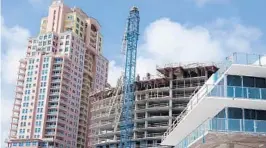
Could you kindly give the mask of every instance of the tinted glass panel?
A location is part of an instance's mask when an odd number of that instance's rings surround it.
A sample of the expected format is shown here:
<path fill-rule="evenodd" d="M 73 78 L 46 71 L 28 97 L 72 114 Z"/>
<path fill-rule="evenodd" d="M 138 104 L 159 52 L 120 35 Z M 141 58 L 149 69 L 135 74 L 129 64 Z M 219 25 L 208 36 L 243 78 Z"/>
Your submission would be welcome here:
<path fill-rule="evenodd" d="M 228 108 L 228 118 L 237 119 L 242 119 L 242 109 L 236 108 Z"/>
<path fill-rule="evenodd" d="M 266 111 L 260 110 L 255 111 L 257 112 L 257 120 L 266 120 Z"/>
<path fill-rule="evenodd" d="M 218 113 L 215 117 L 218 118 L 225 118 L 226 117 L 225 114 L 225 109 L 224 109 Z"/>
<path fill-rule="evenodd" d="M 256 80 L 252 77 L 248 77 L 244 76 L 243 79 L 243 86 L 246 87 L 254 87 L 255 86 L 255 82 L 253 81 Z"/>
<path fill-rule="evenodd" d="M 246 109 L 244 110 L 245 118 L 246 119 L 256 119 L 256 114 L 255 110 Z"/>
<path fill-rule="evenodd" d="M 255 84 L 256 86 L 254 87 L 262 88 L 266 88 L 266 82 L 265 78 L 255 78 Z"/>
<path fill-rule="evenodd" d="M 228 75 L 227 78 L 227 85 L 230 86 L 242 86 L 241 77 L 239 76 Z"/>

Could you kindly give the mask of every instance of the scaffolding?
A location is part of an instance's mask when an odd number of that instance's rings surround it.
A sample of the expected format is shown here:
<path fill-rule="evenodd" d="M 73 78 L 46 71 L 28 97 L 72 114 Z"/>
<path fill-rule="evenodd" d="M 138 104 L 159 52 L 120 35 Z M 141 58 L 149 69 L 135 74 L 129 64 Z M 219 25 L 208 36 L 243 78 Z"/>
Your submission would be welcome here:
<path fill-rule="evenodd" d="M 161 75 L 152 76 L 150 73 L 145 78 L 141 79 L 137 77 L 134 85 L 136 89 L 134 93 L 135 97 L 133 111 L 134 124 L 132 141 L 134 142 L 134 147 L 138 148 L 155 147 L 160 147 L 161 139 L 162 135 L 173 122 L 176 117 L 184 110 L 191 97 L 192 94 L 196 93 L 199 89 L 213 73 L 214 73 L 219 69 L 214 65 L 207 65 L 195 64 L 198 66 L 188 67 L 158 67 L 157 70 Z M 121 90 L 117 91 L 119 87 L 108 89 L 100 93 L 104 94 L 100 100 L 99 97 L 99 92 L 90 96 L 90 100 L 95 100 L 91 105 L 93 109 L 91 110 L 92 118 L 90 118 L 90 130 L 92 131 L 89 135 L 91 139 L 89 147 L 118 147 L 120 139 L 120 128 L 119 126 L 120 122 L 116 123 L 118 114 L 121 110 L 122 103 L 120 102 L 123 94 Z M 101 109 L 106 111 L 106 115 L 101 113 Z"/>

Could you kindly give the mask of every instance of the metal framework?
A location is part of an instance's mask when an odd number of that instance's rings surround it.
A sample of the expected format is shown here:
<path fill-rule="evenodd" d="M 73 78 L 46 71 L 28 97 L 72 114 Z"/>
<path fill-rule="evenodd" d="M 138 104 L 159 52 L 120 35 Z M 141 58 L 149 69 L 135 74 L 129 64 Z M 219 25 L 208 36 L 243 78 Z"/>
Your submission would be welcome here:
<path fill-rule="evenodd" d="M 126 52 L 124 80 L 123 86 L 123 101 L 121 117 L 120 132 L 121 130 L 120 139 L 120 143 L 119 147 L 122 148 L 130 148 L 134 147 L 134 145 L 131 140 L 133 135 L 133 123 L 134 91 L 135 74 L 136 70 L 136 61 L 137 47 L 139 31 L 139 12 L 137 7 L 133 7 L 131 10 L 128 18 L 126 31 L 124 40 L 126 44 L 126 46 L 124 46 Z"/>

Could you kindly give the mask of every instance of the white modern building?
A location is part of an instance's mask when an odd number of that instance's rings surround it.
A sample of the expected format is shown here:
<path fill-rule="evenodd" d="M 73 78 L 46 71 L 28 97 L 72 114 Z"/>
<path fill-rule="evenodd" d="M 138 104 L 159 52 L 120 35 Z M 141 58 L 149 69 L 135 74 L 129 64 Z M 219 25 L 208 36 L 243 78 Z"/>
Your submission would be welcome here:
<path fill-rule="evenodd" d="M 261 55 L 235 53 L 232 56 L 228 57 L 224 67 L 218 70 L 191 99 L 186 108 L 170 127 L 168 129 L 163 136 L 161 145 L 172 146 L 176 148 L 248 148 L 266 148 L 266 65 L 265 56 Z"/>

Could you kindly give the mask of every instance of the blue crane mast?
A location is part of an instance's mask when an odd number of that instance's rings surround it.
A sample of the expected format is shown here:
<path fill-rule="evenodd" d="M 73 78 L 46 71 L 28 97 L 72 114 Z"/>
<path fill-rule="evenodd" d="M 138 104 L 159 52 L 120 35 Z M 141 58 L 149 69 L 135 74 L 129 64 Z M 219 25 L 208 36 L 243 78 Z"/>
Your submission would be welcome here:
<path fill-rule="evenodd" d="M 140 21 L 138 8 L 137 7 L 133 7 L 130 11 L 129 16 L 127 22 L 126 32 L 125 33 L 124 40 L 125 45 L 123 50 L 125 50 L 125 67 L 123 85 L 123 96 L 122 109 L 120 121 L 120 140 L 119 147 L 122 148 L 132 148 L 135 146 L 134 145 L 132 141 L 133 133 L 133 127 L 134 125 L 133 120 L 134 100 L 135 102 L 134 93 L 134 87 L 136 68 L 136 62 L 137 48 L 139 32 L 139 21 Z"/>

